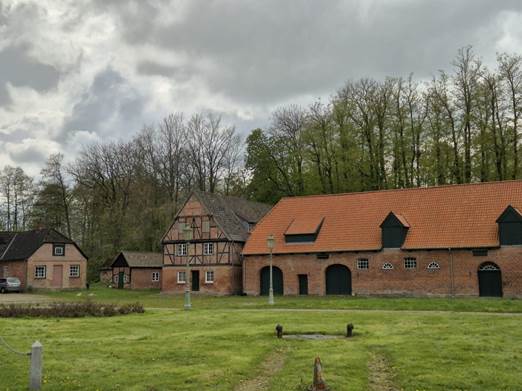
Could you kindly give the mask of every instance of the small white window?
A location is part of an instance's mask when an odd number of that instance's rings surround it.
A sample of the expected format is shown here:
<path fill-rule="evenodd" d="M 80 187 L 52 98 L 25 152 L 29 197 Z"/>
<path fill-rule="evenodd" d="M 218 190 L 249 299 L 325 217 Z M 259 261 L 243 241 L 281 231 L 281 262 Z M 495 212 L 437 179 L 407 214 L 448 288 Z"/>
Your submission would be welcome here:
<path fill-rule="evenodd" d="M 417 263 L 416 258 L 405 258 L 404 261 L 404 265 L 405 269 L 416 269 L 417 265 Z"/>
<path fill-rule="evenodd" d="M 45 279 L 46 277 L 46 266 L 44 265 L 37 265 L 35 269 L 35 278 L 38 279 Z"/>
<path fill-rule="evenodd" d="M 391 263 L 387 262 L 385 262 L 382 267 L 383 270 L 393 270 L 394 268 L 394 267 Z"/>
<path fill-rule="evenodd" d="M 440 269 L 440 264 L 435 261 L 434 261 L 430 263 L 429 264 L 427 267 L 428 270 L 436 270 Z"/>
<path fill-rule="evenodd" d="M 187 243 L 179 243 L 181 244 L 177 244 L 177 248 L 176 252 L 178 256 L 186 256 L 187 254 Z"/>
<path fill-rule="evenodd" d="M 80 265 L 70 265 L 69 268 L 69 277 L 75 278 L 80 277 Z"/>
<path fill-rule="evenodd" d="M 203 244 L 205 245 L 204 246 L 203 251 L 204 255 L 210 255 L 214 253 L 214 243 L 208 242 Z"/>
<path fill-rule="evenodd" d="M 205 276 L 205 283 L 213 283 L 214 281 L 214 271 L 206 271 Z"/>
<path fill-rule="evenodd" d="M 362 258 L 357 260 L 357 269 L 366 270 L 364 269 L 369 269 L 369 263 L 368 259 L 364 258 Z"/>
<path fill-rule="evenodd" d="M 180 283 L 186 283 L 186 272 L 184 271 L 179 271 L 181 272 L 177 272 L 177 282 Z"/>
<path fill-rule="evenodd" d="M 61 244 L 57 245 L 54 245 L 53 248 L 53 255 L 56 256 L 64 256 L 65 248 L 65 246 Z"/>
<path fill-rule="evenodd" d="M 160 279 L 160 273 L 156 271 L 154 272 L 152 272 L 152 281 L 155 282 L 159 281 Z"/>

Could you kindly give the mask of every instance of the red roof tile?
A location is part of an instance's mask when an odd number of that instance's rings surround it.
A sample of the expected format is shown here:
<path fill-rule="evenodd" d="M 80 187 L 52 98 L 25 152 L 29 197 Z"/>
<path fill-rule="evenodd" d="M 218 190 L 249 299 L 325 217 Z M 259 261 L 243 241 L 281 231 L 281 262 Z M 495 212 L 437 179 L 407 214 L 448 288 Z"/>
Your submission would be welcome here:
<path fill-rule="evenodd" d="M 391 211 L 409 226 L 403 249 L 420 249 L 494 247 L 499 246 L 496 220 L 509 204 L 522 211 L 522 181 L 510 181 L 394 190 L 376 191 L 331 195 L 304 196 L 281 199 L 274 207 L 257 225 L 246 243 L 243 252 L 246 255 L 267 253 L 266 238 L 269 234 L 274 234 L 276 241 L 274 253 L 290 253 L 377 250 L 381 248 L 381 223 Z M 315 242 L 311 243 L 285 244 L 284 235 L 294 222 L 298 220 L 298 227 L 312 226 L 323 218 L 323 223 Z"/>
<path fill-rule="evenodd" d="M 312 234 L 315 234 L 318 230 L 323 220 L 319 215 L 318 217 L 312 217 L 303 219 L 299 218 L 293 220 L 288 228 L 285 232 L 286 235 Z"/>

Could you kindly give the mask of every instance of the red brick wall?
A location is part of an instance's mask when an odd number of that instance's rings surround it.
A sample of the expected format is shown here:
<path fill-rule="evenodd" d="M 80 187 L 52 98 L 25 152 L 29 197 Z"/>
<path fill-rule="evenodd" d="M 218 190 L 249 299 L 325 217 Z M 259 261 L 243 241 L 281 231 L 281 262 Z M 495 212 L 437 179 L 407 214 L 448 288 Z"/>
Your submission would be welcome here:
<path fill-rule="evenodd" d="M 451 294 L 452 288 L 455 295 L 464 296 L 478 296 L 479 292 L 477 270 L 483 262 L 494 262 L 501 268 L 504 297 L 522 297 L 522 248 L 515 246 L 489 250 L 488 256 L 473 256 L 471 250 L 452 250 L 450 254 L 447 250 L 421 251 L 403 251 L 395 249 L 386 249 L 379 252 L 330 254 L 329 259 L 316 259 L 316 254 L 275 255 L 272 263 L 283 271 L 284 293 L 290 295 L 298 295 L 298 274 L 308 274 L 309 294 L 316 295 L 324 295 L 326 287 L 325 280 L 325 272 L 328 265 L 341 264 L 350 268 L 352 279 L 352 292 L 357 295 L 382 294 L 423 296 L 427 295 L 442 296 Z M 245 256 L 243 273 L 244 292 L 250 295 L 258 295 L 260 288 L 260 271 L 263 266 L 269 265 L 269 256 Z M 404 257 L 416 257 L 418 267 L 414 270 L 404 269 Z M 358 270 L 356 266 L 358 258 L 367 258 L 369 262 L 369 270 Z M 434 260 L 441 266 L 439 270 L 429 271 L 426 266 Z M 394 266 L 394 270 L 382 270 L 383 262 L 389 262 Z M 453 274 L 450 270 L 453 263 Z"/>
<path fill-rule="evenodd" d="M 4 262 L 0 262 L 0 277 L 17 277 L 21 282 L 23 288 L 27 288 L 27 263 L 24 261 L 8 261 Z"/>
<path fill-rule="evenodd" d="M 162 272 L 161 268 L 132 268 L 131 272 L 130 287 L 132 289 L 161 289 L 161 276 Z M 160 281 L 152 281 L 152 272 L 160 272 Z"/>
<path fill-rule="evenodd" d="M 228 295 L 241 293 L 241 286 L 242 272 L 241 267 L 230 265 L 219 265 L 215 266 L 205 266 L 191 267 L 191 270 L 199 270 L 200 289 L 199 293 L 218 295 Z M 163 268 L 162 283 L 162 292 L 169 293 L 180 293 L 184 292 L 185 284 L 181 284 L 177 282 L 177 271 L 186 271 L 186 267 L 177 266 L 165 267 Z M 214 283 L 205 283 L 205 271 L 214 271 Z"/>

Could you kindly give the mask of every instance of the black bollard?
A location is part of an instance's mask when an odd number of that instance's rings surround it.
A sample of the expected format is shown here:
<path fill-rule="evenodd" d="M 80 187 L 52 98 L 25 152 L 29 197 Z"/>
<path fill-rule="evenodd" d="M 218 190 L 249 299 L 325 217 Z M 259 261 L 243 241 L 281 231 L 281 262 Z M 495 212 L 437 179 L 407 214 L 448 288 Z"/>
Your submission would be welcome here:
<path fill-rule="evenodd" d="M 283 326 L 279 324 L 276 325 L 276 330 L 277 338 L 282 338 L 283 336 Z"/>
<path fill-rule="evenodd" d="M 353 324 L 349 323 L 347 326 L 346 333 L 346 337 L 349 338 L 353 336 L 353 331 L 354 327 Z"/>

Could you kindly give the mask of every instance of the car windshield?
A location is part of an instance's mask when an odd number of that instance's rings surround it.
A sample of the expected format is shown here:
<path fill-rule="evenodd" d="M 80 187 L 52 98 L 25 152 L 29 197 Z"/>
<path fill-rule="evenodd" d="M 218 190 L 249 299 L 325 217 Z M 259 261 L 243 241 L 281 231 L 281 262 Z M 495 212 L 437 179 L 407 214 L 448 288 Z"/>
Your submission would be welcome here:
<path fill-rule="evenodd" d="M 8 282 L 13 283 L 18 283 L 21 281 L 17 278 L 13 277 L 8 277 L 7 280 Z"/>

